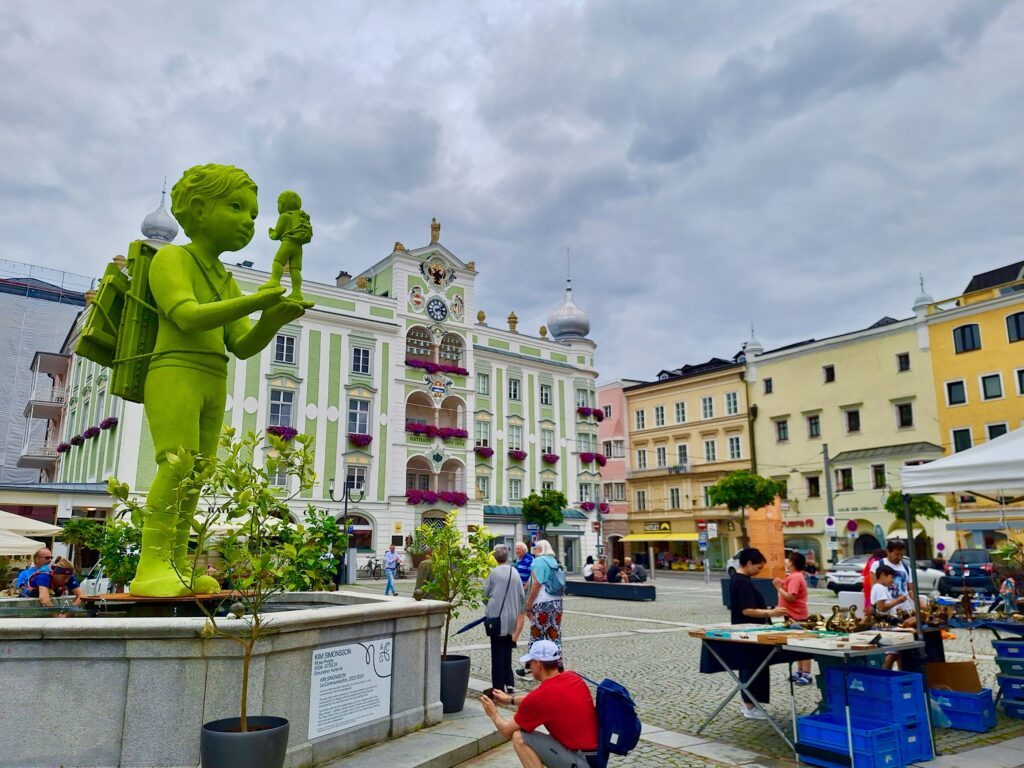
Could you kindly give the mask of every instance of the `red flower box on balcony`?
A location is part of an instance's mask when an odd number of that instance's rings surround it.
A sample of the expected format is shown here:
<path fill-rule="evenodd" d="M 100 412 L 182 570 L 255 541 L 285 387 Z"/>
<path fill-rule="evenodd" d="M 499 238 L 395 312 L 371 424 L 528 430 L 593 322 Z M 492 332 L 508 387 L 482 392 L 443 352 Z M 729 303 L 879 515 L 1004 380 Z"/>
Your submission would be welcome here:
<path fill-rule="evenodd" d="M 466 493 L 455 491 L 442 491 L 437 494 L 439 500 L 453 505 L 454 506 L 463 506 L 467 505 L 468 497 Z"/>
<path fill-rule="evenodd" d="M 427 504 L 436 504 L 439 498 L 436 492 L 429 490 L 407 489 L 406 495 L 408 504 L 412 505 Z"/>
<path fill-rule="evenodd" d="M 65 442 L 60 442 L 56 448 L 56 452 L 59 454 L 62 454 L 70 450 L 72 444 Z"/>
<path fill-rule="evenodd" d="M 593 511 L 596 507 L 594 502 L 586 501 L 580 504 L 580 509 L 586 512 Z"/>
<path fill-rule="evenodd" d="M 494 449 L 487 446 L 476 446 L 474 450 L 477 455 L 484 459 L 488 459 L 494 455 Z"/>
<path fill-rule="evenodd" d="M 119 423 L 118 417 L 111 416 L 104 419 L 100 422 L 99 426 L 101 430 L 107 430 L 111 429 Z"/>
<path fill-rule="evenodd" d="M 298 430 L 294 427 L 282 425 L 272 425 L 267 427 L 266 431 L 268 435 L 273 435 L 287 442 L 294 440 L 298 433 Z"/>
<path fill-rule="evenodd" d="M 596 461 L 596 454 L 591 452 L 579 452 L 579 458 L 580 462 L 584 464 L 588 464 L 592 463 Z"/>
<path fill-rule="evenodd" d="M 84 442 L 84 438 L 80 435 L 76 435 L 71 437 L 69 441 L 70 445 L 75 446 L 81 446 Z"/>
<path fill-rule="evenodd" d="M 372 442 L 372 435 L 357 433 L 350 433 L 348 436 L 348 441 L 352 444 L 358 447 L 368 447 Z"/>
<path fill-rule="evenodd" d="M 527 456 L 527 452 L 522 450 L 514 449 L 510 449 L 508 452 L 508 456 L 515 461 L 523 461 Z"/>
<path fill-rule="evenodd" d="M 463 367 L 451 364 L 441 363 L 437 363 L 427 360 L 422 360 L 415 358 L 407 358 L 405 361 L 406 366 L 424 370 L 431 374 L 440 373 L 446 373 L 456 375 L 465 376 L 469 376 L 469 371 Z"/>
<path fill-rule="evenodd" d="M 92 439 L 96 437 L 100 434 L 100 428 L 97 426 L 90 426 L 83 431 L 82 436 L 85 439 Z"/>
<path fill-rule="evenodd" d="M 550 465 L 554 465 L 558 462 L 560 457 L 556 454 L 550 453 L 545 453 L 541 455 L 541 457 L 543 462 Z"/>

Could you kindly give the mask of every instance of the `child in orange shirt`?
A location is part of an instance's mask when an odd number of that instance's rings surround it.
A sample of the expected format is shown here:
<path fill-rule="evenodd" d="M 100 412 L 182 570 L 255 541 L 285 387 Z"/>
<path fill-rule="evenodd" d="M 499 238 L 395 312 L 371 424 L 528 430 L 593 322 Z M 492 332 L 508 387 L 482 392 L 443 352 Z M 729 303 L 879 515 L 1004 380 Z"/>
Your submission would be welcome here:
<path fill-rule="evenodd" d="M 787 615 L 792 621 L 799 622 L 808 620 L 808 590 L 804 570 L 806 566 L 805 556 L 798 552 L 793 551 L 786 560 L 787 575 L 785 579 L 776 578 L 773 582 L 779 594 L 780 600 L 779 605 L 786 608 Z M 809 659 L 797 662 L 797 670 L 792 677 L 793 684 L 804 686 L 812 683 L 811 669 Z"/>

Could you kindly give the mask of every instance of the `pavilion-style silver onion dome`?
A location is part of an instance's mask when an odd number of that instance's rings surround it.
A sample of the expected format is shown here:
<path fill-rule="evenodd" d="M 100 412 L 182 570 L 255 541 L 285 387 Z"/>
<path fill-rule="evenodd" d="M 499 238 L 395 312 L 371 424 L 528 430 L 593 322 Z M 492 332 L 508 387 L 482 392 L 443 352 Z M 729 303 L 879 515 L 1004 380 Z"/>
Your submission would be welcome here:
<path fill-rule="evenodd" d="M 920 287 L 920 293 L 914 301 L 913 310 L 915 313 L 925 308 L 930 304 L 934 303 L 934 299 L 931 295 L 927 293 L 924 286 L 923 275 L 919 275 Z"/>
<path fill-rule="evenodd" d="M 748 359 L 764 352 L 764 348 L 760 341 L 756 338 L 753 324 L 751 324 L 751 332 L 750 339 L 743 345 L 743 351 Z"/>
<path fill-rule="evenodd" d="M 142 233 L 146 238 L 171 243 L 179 232 L 179 227 L 176 221 L 167 211 L 164 204 L 166 189 L 161 192 L 161 201 L 159 207 L 144 218 L 141 228 Z"/>
<path fill-rule="evenodd" d="M 588 335 L 590 328 L 589 318 L 586 312 L 574 304 L 572 296 L 571 278 L 567 278 L 567 285 L 563 305 L 549 315 L 547 325 L 551 337 L 557 340 L 583 339 Z"/>

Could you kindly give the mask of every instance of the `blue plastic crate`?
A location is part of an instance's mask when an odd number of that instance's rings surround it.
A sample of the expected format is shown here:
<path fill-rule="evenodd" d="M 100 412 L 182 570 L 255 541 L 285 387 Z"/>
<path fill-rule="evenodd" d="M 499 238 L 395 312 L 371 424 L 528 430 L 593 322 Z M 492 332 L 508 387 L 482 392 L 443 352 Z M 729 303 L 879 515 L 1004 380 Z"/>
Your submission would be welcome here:
<path fill-rule="evenodd" d="M 852 709 L 862 716 L 869 713 L 872 719 L 897 724 L 925 720 L 925 699 L 923 678 L 920 673 L 900 672 L 869 668 L 854 668 L 847 671 L 845 697 Z M 844 699 L 843 683 L 844 679 L 842 668 L 828 668 L 826 672 L 825 704 L 828 711 L 842 712 Z"/>
<path fill-rule="evenodd" d="M 900 768 L 905 765 L 900 748 L 900 735 L 896 727 L 875 722 L 854 719 L 851 724 L 850 733 L 852 737 L 854 757 L 853 768 Z M 819 747 L 842 754 L 848 754 L 848 744 L 845 718 L 835 714 L 800 716 L 797 721 L 798 741 L 802 744 Z M 839 768 L 842 764 L 807 755 L 801 755 L 801 761 L 827 768 Z"/>
<path fill-rule="evenodd" d="M 1003 675 L 998 675 L 997 679 L 1001 692 L 1003 698 L 1014 700 L 1024 700 L 1024 676 L 1019 677 Z"/>
<path fill-rule="evenodd" d="M 906 764 L 928 761 L 934 758 L 929 728 L 926 720 L 916 722 L 908 722 L 898 726 L 898 735 L 902 761 Z"/>
<path fill-rule="evenodd" d="M 995 662 L 999 667 L 1002 675 L 1018 677 L 1024 677 L 1024 656 L 1019 657 L 996 657 Z"/>
<path fill-rule="evenodd" d="M 1019 640 L 1001 640 L 993 641 L 992 644 L 997 656 L 1004 658 L 1024 659 L 1024 639 Z"/>
<path fill-rule="evenodd" d="M 977 732 L 987 732 L 996 726 L 996 714 L 992 690 L 987 688 L 977 693 L 971 693 L 934 689 L 930 690 L 930 696 L 949 718 L 953 729 Z"/>
<path fill-rule="evenodd" d="M 1008 717 L 1020 719 L 1024 719 L 1024 700 L 1012 700 L 1004 699 L 1002 702 L 1004 712 Z"/>

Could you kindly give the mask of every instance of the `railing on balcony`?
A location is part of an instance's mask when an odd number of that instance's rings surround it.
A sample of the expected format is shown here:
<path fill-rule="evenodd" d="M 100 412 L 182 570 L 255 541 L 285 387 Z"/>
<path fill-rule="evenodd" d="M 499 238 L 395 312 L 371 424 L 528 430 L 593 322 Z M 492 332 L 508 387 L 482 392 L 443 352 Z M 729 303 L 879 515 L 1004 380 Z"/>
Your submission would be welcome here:
<path fill-rule="evenodd" d="M 21 455 L 26 456 L 47 457 L 56 458 L 57 454 L 58 441 L 47 441 L 29 440 L 22 448 Z"/>
<path fill-rule="evenodd" d="M 29 400 L 51 403 L 58 403 L 62 404 L 67 401 L 68 389 L 65 387 L 45 386 L 41 385 L 34 388 L 30 395 Z"/>

